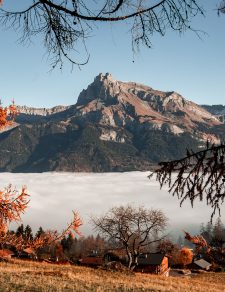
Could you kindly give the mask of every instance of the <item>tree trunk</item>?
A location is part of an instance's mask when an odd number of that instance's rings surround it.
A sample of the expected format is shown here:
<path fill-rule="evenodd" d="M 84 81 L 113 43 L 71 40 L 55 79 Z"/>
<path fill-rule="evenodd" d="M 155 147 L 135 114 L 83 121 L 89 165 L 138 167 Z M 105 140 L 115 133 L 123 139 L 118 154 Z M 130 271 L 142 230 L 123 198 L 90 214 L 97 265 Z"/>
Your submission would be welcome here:
<path fill-rule="evenodd" d="M 126 247 L 126 251 L 128 258 L 128 268 L 131 269 L 132 263 L 132 255 L 128 248 L 129 247 Z"/>
<path fill-rule="evenodd" d="M 133 271 L 138 264 L 138 255 L 139 255 L 135 250 L 133 257 L 132 265 L 131 270 Z"/>

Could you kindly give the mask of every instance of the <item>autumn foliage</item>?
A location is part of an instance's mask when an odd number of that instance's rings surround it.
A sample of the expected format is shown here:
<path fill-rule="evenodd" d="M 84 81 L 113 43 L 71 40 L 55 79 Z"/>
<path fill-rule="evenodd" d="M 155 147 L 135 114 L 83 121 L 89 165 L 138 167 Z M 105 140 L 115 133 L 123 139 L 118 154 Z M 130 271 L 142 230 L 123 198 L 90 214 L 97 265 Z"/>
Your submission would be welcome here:
<path fill-rule="evenodd" d="M 18 222 L 21 220 L 21 216 L 25 211 L 28 206 L 29 201 L 29 197 L 24 186 L 20 192 L 14 189 L 10 185 L 2 191 L 0 191 L 0 258 L 7 254 L 9 248 L 13 248 L 18 253 L 25 252 L 29 254 L 35 255 L 37 249 L 47 245 L 48 246 L 53 243 L 58 244 L 61 239 L 66 235 L 70 234 L 71 236 L 75 237 L 76 234 L 81 234 L 79 229 L 82 224 L 82 220 L 77 212 L 73 211 L 73 217 L 72 221 L 68 224 L 67 228 L 60 234 L 56 231 L 47 231 L 42 234 L 34 239 L 29 237 L 25 239 L 22 235 L 18 235 L 13 232 L 9 232 L 9 224 L 12 222 Z"/>
<path fill-rule="evenodd" d="M 208 245 L 207 241 L 205 239 L 202 235 L 198 235 L 192 236 L 187 232 L 185 232 L 185 239 L 186 239 L 191 242 L 191 243 L 195 245 L 196 249 L 196 252 L 199 253 L 203 250 L 207 251 L 205 252 L 208 253 L 209 253 L 211 249 Z"/>
<path fill-rule="evenodd" d="M 7 227 L 3 224 L 1 225 L 3 226 L 0 238 L 0 245 L 1 247 L 0 252 L 0 256 L 6 252 L 8 248 L 13 248 L 18 255 L 24 252 L 33 256 L 36 257 L 36 253 L 38 249 L 48 246 L 55 245 L 58 249 L 62 248 L 60 242 L 63 237 L 67 234 L 71 234 L 74 238 L 76 234 L 80 234 L 79 227 L 83 224 L 77 212 L 74 212 L 74 217 L 70 224 L 68 224 L 67 228 L 60 234 L 56 231 L 49 230 L 42 233 L 41 235 L 34 238 L 23 238 L 22 234 L 18 236 L 16 233 L 7 231 Z"/>
<path fill-rule="evenodd" d="M 79 229 L 82 224 L 82 221 L 79 216 L 77 212 L 73 211 L 73 217 L 72 221 L 68 224 L 66 229 L 60 234 L 55 231 L 49 231 L 45 232 L 39 236 L 34 238 L 23 238 L 23 236 L 18 236 L 14 233 L 9 231 L 9 224 L 12 222 L 17 222 L 21 220 L 21 216 L 25 211 L 28 205 L 29 201 L 29 197 L 24 186 L 20 193 L 10 185 L 0 192 L 0 259 L 9 253 L 7 248 L 12 248 L 18 252 L 24 251 L 29 254 L 34 254 L 37 249 L 50 244 L 59 242 L 62 238 L 68 235 L 75 237 L 76 234 L 81 235 Z M 0 106 L 0 130 L 12 124 L 18 112 L 15 104 L 13 100 L 12 104 L 7 107 Z M 3 2 L 0 0 L 0 6 Z"/>
<path fill-rule="evenodd" d="M 7 126 L 12 124 L 14 120 L 17 113 L 17 109 L 15 104 L 14 101 L 13 101 L 11 105 L 7 107 L 2 107 L 4 106 L 0 105 L 0 129 L 2 129 Z M 1 6 L 1 1 L 0 4 Z"/>
<path fill-rule="evenodd" d="M 7 233 L 9 223 L 13 221 L 17 221 L 17 223 L 20 219 L 21 214 L 24 213 L 25 210 L 29 201 L 29 196 L 26 192 L 26 188 L 24 186 L 19 194 L 18 190 L 13 189 L 11 185 L 10 185 L 2 191 L 0 191 L 0 233 L 3 234 Z"/>
<path fill-rule="evenodd" d="M 179 264 L 182 264 L 180 265 L 185 266 L 191 263 L 192 263 L 193 258 L 193 254 L 191 250 L 189 248 L 185 247 L 183 247 L 179 252 Z"/>

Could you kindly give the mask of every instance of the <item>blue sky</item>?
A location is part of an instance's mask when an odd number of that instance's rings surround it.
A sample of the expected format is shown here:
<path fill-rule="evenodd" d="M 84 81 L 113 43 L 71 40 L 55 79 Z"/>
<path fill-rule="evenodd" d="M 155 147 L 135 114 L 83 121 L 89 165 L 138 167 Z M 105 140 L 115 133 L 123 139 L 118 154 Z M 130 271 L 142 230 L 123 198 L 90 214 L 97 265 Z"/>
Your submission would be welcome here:
<path fill-rule="evenodd" d="M 168 91 L 175 90 L 188 99 L 200 104 L 225 104 L 225 61 L 224 57 L 225 47 L 224 29 L 225 25 L 225 15 L 218 17 L 215 8 L 219 1 L 217 1 L 209 1 L 204 5 L 206 17 L 198 17 L 193 21 L 192 26 L 205 32 L 200 39 L 193 33 L 187 32 L 180 36 L 174 32 L 168 32 L 164 38 L 156 35 L 152 38 L 153 49 L 141 47 L 140 51 L 133 56 L 130 36 L 125 23 L 117 25 L 99 24 L 93 32 L 87 42 L 87 46 L 90 53 L 90 62 L 79 70 L 76 66 L 71 73 L 71 65 L 65 65 L 62 73 L 59 69 L 49 72 L 50 62 L 47 58 L 40 38 L 33 39 L 33 44 L 23 46 L 18 43 L 18 34 L 10 30 L 0 29 L 1 46 L 0 63 L 0 95 L 4 104 L 8 104 L 13 97 L 17 104 L 39 107 L 50 107 L 60 104 L 67 105 L 75 103 L 81 90 L 93 81 L 94 77 L 101 72 L 111 72 L 115 79 L 127 81 L 136 81 L 150 86 L 156 89 Z M 5 0 L 5 8 L 18 6 L 18 0 Z M 24 2 L 32 2 L 27 0 Z"/>

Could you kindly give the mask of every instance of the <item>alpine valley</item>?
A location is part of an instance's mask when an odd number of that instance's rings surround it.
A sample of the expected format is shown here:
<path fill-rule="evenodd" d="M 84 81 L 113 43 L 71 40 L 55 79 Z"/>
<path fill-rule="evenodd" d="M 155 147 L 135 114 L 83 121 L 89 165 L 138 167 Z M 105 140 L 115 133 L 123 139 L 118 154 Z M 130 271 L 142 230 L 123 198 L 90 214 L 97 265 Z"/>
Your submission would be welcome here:
<path fill-rule="evenodd" d="M 81 92 L 75 105 L 67 106 L 58 106 L 51 109 L 38 109 L 18 106 L 19 114 L 13 126 L 0 132 L 0 172 L 41 172 L 52 171 L 105 172 L 143 170 L 149 170 L 160 161 L 180 158 L 185 155 L 187 149 L 197 150 L 204 146 L 207 140 L 213 143 L 218 143 L 225 138 L 225 106 L 219 105 L 210 106 L 206 105 L 200 106 L 186 99 L 176 92 L 163 92 L 144 85 L 133 82 L 123 82 L 115 80 L 110 73 L 104 74 L 99 74 L 87 88 Z"/>

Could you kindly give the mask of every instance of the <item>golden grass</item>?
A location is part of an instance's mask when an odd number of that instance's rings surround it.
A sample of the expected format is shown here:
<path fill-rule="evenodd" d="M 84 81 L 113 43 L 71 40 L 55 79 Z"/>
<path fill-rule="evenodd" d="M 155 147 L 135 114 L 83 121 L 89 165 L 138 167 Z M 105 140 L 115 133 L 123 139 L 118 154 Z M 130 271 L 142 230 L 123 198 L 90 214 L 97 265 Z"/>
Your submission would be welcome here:
<path fill-rule="evenodd" d="M 0 261 L 0 291 L 27 291 L 66 291 L 76 291 L 80 292 L 87 291 L 105 292 L 110 291 L 135 291 L 162 292 L 166 291 L 187 292 L 204 292 L 221 292 L 225 291 L 225 273 L 206 273 L 197 275 L 193 278 L 171 277 L 168 278 L 146 274 L 137 273 L 129 275 L 123 273 L 106 271 L 99 269 L 93 269 L 84 267 L 68 265 L 57 265 L 45 263 L 40 263 L 28 261 L 14 260 L 7 263 Z"/>

